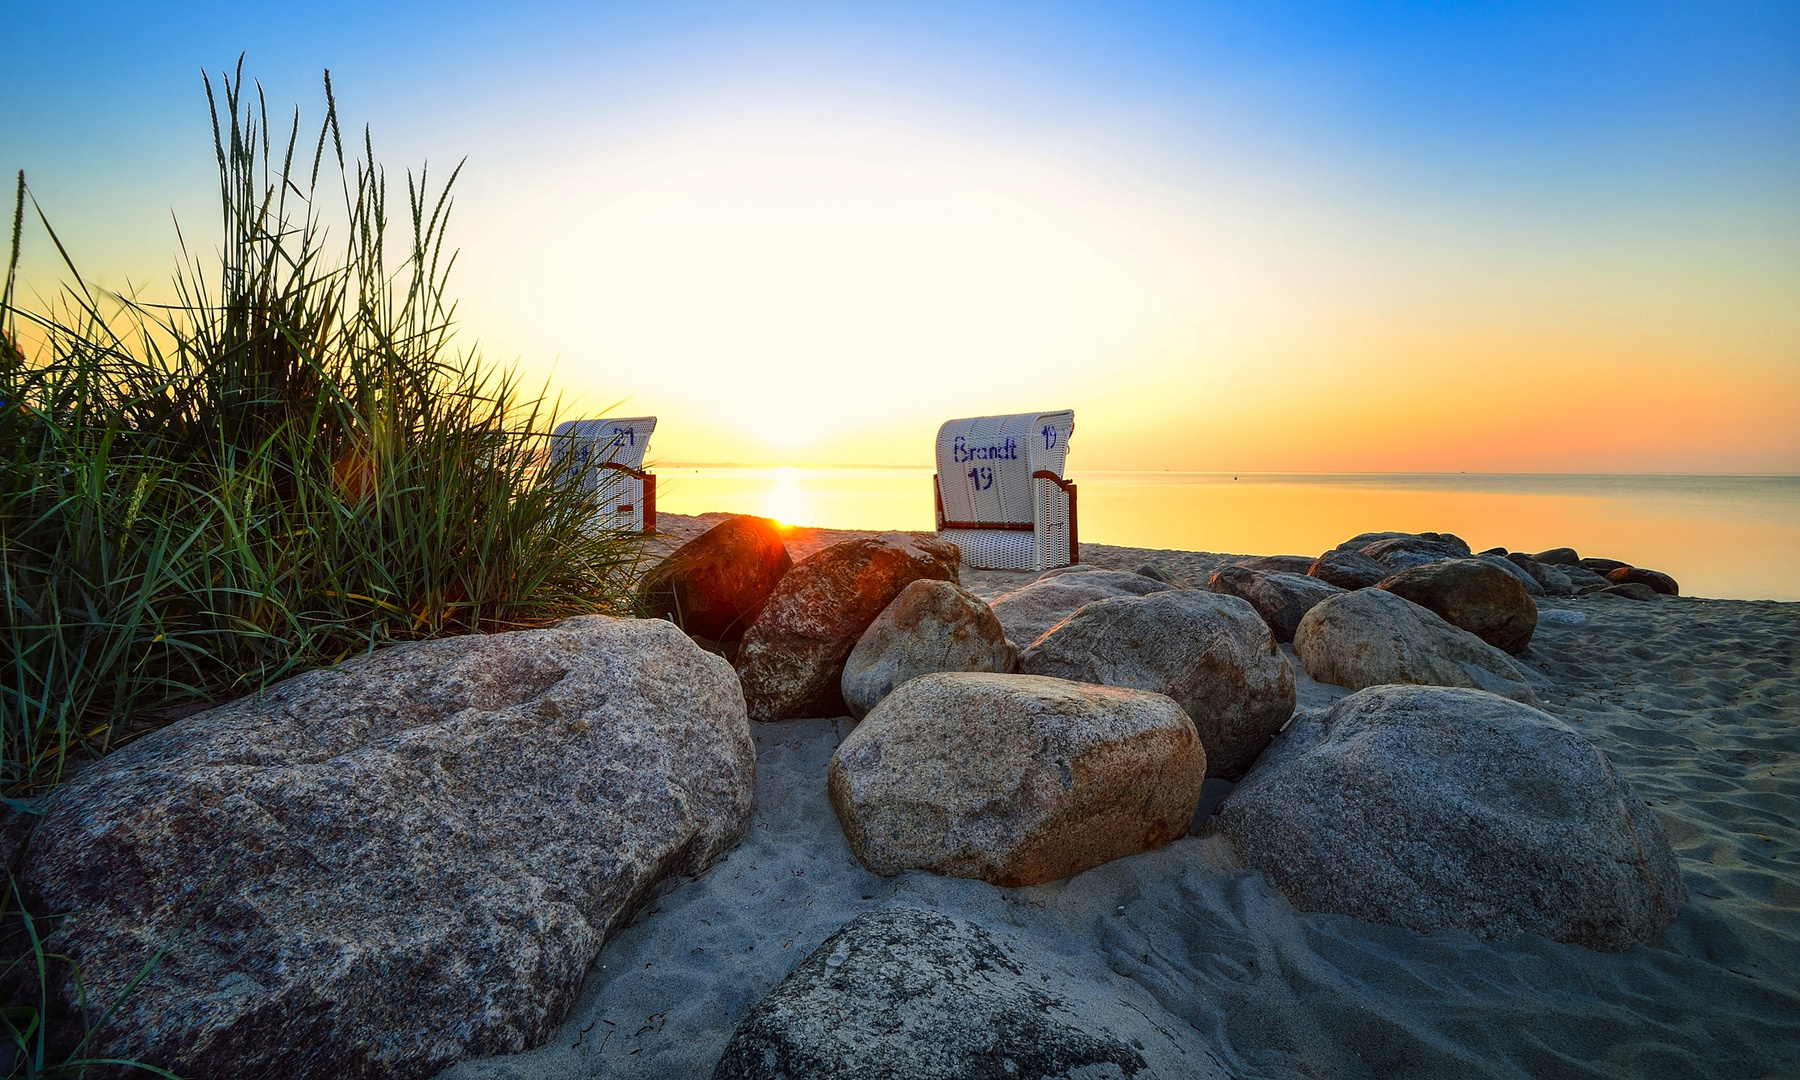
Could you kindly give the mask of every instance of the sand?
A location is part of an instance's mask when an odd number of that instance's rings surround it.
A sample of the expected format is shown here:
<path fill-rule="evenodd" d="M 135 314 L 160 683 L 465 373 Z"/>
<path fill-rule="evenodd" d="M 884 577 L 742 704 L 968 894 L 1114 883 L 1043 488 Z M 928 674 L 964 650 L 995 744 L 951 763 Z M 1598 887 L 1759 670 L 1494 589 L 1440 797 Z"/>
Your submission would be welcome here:
<path fill-rule="evenodd" d="M 1797 1075 L 1800 1059 L 1800 604 L 1675 598 L 1651 603 L 1592 597 L 1539 601 L 1543 617 L 1525 663 L 1547 708 L 1601 746 L 1662 817 L 1693 898 L 1660 939 L 1613 956 L 1530 936 L 1488 943 L 1462 931 L 1425 934 L 1293 909 L 1259 874 L 1243 870 L 1222 838 L 1193 836 L 1043 887 L 1011 889 L 911 872 L 889 880 L 865 872 L 850 853 L 823 793 L 826 761 L 853 721 L 825 718 L 756 725 L 758 805 L 747 841 L 698 879 L 676 884 L 606 945 L 571 1016 L 548 1044 L 527 1054 L 465 1063 L 443 1074 L 454 1078 L 707 1077 L 738 1019 L 831 932 L 864 910 L 921 905 L 978 921 L 1022 944 L 1077 997 L 1109 996 L 1167 1038 L 1159 1061 L 1219 1062 L 1240 1077 L 1748 1077 Z M 1148 562 L 1197 585 L 1226 555 L 1083 546 L 1084 563 L 1127 570 Z M 964 583 L 989 598 L 1036 575 L 966 571 Z M 1345 692 L 1300 677 L 1300 708 L 1317 708 Z M 796 556 L 854 532 L 808 530 L 795 539 Z M 1197 823 L 1230 785 L 1211 782 Z M 684 518 L 665 530 L 697 534 L 706 522 Z"/>

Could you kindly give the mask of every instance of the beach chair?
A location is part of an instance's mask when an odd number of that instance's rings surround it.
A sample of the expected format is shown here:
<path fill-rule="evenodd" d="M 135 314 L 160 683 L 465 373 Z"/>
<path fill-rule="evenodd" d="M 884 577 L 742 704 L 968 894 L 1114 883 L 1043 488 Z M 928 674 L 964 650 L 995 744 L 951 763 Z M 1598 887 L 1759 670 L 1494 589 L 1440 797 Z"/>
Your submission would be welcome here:
<path fill-rule="evenodd" d="M 937 533 L 960 547 L 965 565 L 982 569 L 1041 570 L 1078 563 L 1076 486 L 1062 477 L 1074 421 L 1072 410 L 952 420 L 942 425 L 937 436 L 935 485 Z"/>
<path fill-rule="evenodd" d="M 596 521 L 603 527 L 653 534 L 656 526 L 656 477 L 642 469 L 647 446 L 658 421 L 655 417 L 568 421 L 553 430 L 551 466 L 553 470 L 582 471 L 581 486 L 601 499 L 596 510 Z"/>

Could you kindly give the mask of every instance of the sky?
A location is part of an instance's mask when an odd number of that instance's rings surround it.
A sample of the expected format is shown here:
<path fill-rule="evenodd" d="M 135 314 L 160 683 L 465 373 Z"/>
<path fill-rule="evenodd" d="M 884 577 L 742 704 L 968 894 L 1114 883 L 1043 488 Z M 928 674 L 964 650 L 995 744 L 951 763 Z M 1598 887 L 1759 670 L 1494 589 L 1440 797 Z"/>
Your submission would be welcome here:
<path fill-rule="evenodd" d="M 464 158 L 453 224 L 460 342 L 557 394 L 570 415 L 659 415 L 652 459 L 665 463 L 927 465 L 937 424 L 968 415 L 1074 408 L 1071 468 L 1144 470 L 1800 473 L 1800 3 L 1084 4 L 90 4 L 22 5 L 8 14 L 9 60 L 0 67 L 0 168 L 20 169 L 89 281 L 153 296 L 174 267 L 177 220 L 192 247 L 217 240 L 211 136 L 199 74 L 244 62 L 272 105 L 318 122 L 327 67 L 346 123 L 369 123 L 378 157 L 395 176 L 428 160 L 436 177 Z M 23 277 L 42 296 L 60 281 L 53 248 L 29 235 Z"/>

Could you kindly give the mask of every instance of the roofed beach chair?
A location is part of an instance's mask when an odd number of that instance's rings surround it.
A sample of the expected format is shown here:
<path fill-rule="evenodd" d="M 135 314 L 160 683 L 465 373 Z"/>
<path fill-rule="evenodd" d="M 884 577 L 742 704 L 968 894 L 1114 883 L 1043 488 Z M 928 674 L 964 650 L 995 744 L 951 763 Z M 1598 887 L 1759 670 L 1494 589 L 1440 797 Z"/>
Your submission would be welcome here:
<path fill-rule="evenodd" d="M 952 420 L 941 426 L 936 442 L 936 520 L 939 536 L 960 546 L 965 564 L 978 569 L 1041 570 L 1078 563 L 1076 486 L 1062 477 L 1074 420 L 1072 410 Z"/>
<path fill-rule="evenodd" d="M 656 477 L 643 470 L 644 457 L 657 420 L 654 416 L 629 418 L 568 421 L 554 428 L 551 468 L 571 472 L 583 470 L 582 487 L 601 497 L 595 520 L 603 527 L 646 533 L 656 531 Z"/>

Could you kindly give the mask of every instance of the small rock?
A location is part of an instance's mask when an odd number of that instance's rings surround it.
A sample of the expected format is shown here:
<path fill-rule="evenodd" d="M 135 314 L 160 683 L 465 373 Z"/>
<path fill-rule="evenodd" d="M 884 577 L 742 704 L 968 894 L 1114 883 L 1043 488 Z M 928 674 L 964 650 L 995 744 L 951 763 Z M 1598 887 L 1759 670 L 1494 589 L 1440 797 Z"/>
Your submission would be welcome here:
<path fill-rule="evenodd" d="M 1213 593 L 1236 596 L 1248 602 L 1271 629 L 1277 642 L 1291 642 L 1298 622 L 1311 607 L 1327 597 L 1346 591 L 1314 577 L 1284 572 L 1265 572 L 1238 565 L 1230 565 L 1222 568 L 1209 579 L 1208 586 Z"/>
<path fill-rule="evenodd" d="M 948 581 L 921 579 L 908 584 L 867 628 L 846 660 L 840 685 L 851 715 L 859 719 L 903 682 L 920 675 L 944 671 L 1010 672 L 1015 651 L 988 605 L 972 593 Z"/>
<path fill-rule="evenodd" d="M 1475 554 L 1479 556 L 1496 556 L 1504 558 L 1509 556 L 1509 550 L 1502 546 L 1497 546 Z"/>
<path fill-rule="evenodd" d="M 1620 567 L 1606 574 L 1606 579 L 1614 584 L 1634 583 L 1643 585 L 1662 595 L 1675 596 L 1680 594 L 1679 586 L 1673 578 L 1657 571 L 1634 567 Z"/>
<path fill-rule="evenodd" d="M 1542 609 L 1539 616 L 1540 625 L 1567 626 L 1576 626 L 1584 624 L 1588 621 L 1588 616 L 1584 612 L 1568 609 Z"/>
<path fill-rule="evenodd" d="M 678 549 L 644 576 L 636 591 L 639 610 L 648 617 L 669 619 L 696 639 L 736 643 L 759 614 L 778 583 L 793 565 L 775 522 L 764 518 L 741 516 L 728 519 Z"/>
<path fill-rule="evenodd" d="M 1326 911 L 1426 932 L 1456 927 L 1490 938 L 1532 933 L 1598 950 L 1619 951 L 1654 938 L 1672 923 L 1686 900 L 1686 886 L 1659 821 L 1602 752 L 1561 721 L 1535 709 L 1480 691 L 1379 685 L 1299 718 L 1211 819 L 1242 855 L 1301 910 Z"/>
<path fill-rule="evenodd" d="M 1385 565 L 1357 550 L 1336 549 L 1323 553 L 1309 568 L 1309 575 L 1342 589 L 1351 590 L 1372 587 L 1394 572 Z"/>
<path fill-rule="evenodd" d="M 1537 621 L 1537 606 L 1516 575 L 1517 568 L 1501 559 L 1460 559 L 1420 566 L 1401 572 L 1383 582 L 1379 587 L 1429 609 L 1452 624 L 1509 653 L 1522 653 L 1528 646 Z"/>
<path fill-rule="evenodd" d="M 1145 564 L 1137 567 L 1133 572 L 1156 581 L 1168 584 L 1173 584 L 1168 575 L 1160 568 L 1151 564 Z"/>
<path fill-rule="evenodd" d="M 1022 648 L 1034 642 L 1047 631 L 1087 604 L 1096 600 L 1125 596 L 1142 596 L 1170 590 L 1175 586 L 1139 574 L 1089 568 L 1076 572 L 1044 576 L 993 601 L 992 609 L 1009 639 Z"/>
<path fill-rule="evenodd" d="M 1654 601 L 1661 595 L 1654 589 L 1647 585 L 1637 582 L 1627 582 L 1595 589 L 1591 595 L 1600 595 L 1617 596 L 1640 601 Z"/>
<path fill-rule="evenodd" d="M 1567 597 L 1575 595 L 1577 589 L 1565 571 L 1567 567 L 1554 566 L 1539 564 L 1544 570 L 1541 582 L 1547 596 L 1556 597 Z"/>
<path fill-rule="evenodd" d="M 957 581 L 960 554 L 955 545 L 926 534 L 889 533 L 845 541 L 824 549 L 795 565 L 781 580 L 758 619 L 745 634 L 736 663 L 752 720 L 771 721 L 803 716 L 828 717 L 846 713 L 840 689 L 844 663 L 863 632 L 908 584 L 922 578 Z"/>
<path fill-rule="evenodd" d="M 462 1058 L 521 1052 L 547 1039 L 574 1003 L 603 941 L 667 878 L 698 874 L 745 835 L 753 804 L 755 753 L 736 677 L 666 621 L 588 617 L 533 630 L 402 644 L 297 677 L 150 734 L 94 763 L 62 788 L 46 813 L 21 877 L 38 911 L 74 913 L 45 947 L 78 961 L 89 1003 L 123 1001 L 88 1049 L 91 1057 L 132 1057 L 190 1077 L 432 1077 Z M 179 943 L 158 965 L 151 958 L 165 943 Z M 77 1005 L 77 987 L 61 988 L 66 1006 Z"/>
<path fill-rule="evenodd" d="M 1485 689 L 1535 706 L 1537 699 L 1524 670 L 1507 655 L 1468 632 L 1446 622 L 1434 612 L 1383 589 L 1365 589 L 1329 598 L 1309 611 L 1296 630 L 1294 651 L 1311 678 L 1356 690 L 1382 684 L 1400 683 Z"/>
<path fill-rule="evenodd" d="M 1536 553 L 1532 558 L 1541 563 L 1558 566 L 1579 565 L 1581 561 L 1580 557 L 1574 549 L 1565 547 L 1559 547 Z"/>
<path fill-rule="evenodd" d="M 1266 623 L 1246 601 L 1235 597 L 1196 591 L 1169 591 L 1140 598 L 1120 597 L 1090 603 L 1019 654 L 1019 672 L 1164 694 L 1174 699 L 1194 722 L 1206 751 L 1209 775 L 1233 778 L 1241 774 L 1292 715 L 1297 693 L 1292 665 L 1280 652 Z"/>
<path fill-rule="evenodd" d="M 913 868 L 1005 886 L 1042 884 L 1124 856 L 1156 848 L 1187 833 L 1206 772 L 1205 754 L 1193 723 L 1175 702 L 1164 695 L 1028 675 L 940 673 L 913 678 L 888 695 L 840 745 L 828 766 L 827 791 L 852 850 L 868 870 L 890 876 Z"/>
<path fill-rule="evenodd" d="M 860 915 L 826 940 L 738 1023 L 711 1080 L 1063 1080 L 1165 1076 L 1215 1080 L 1227 1074 L 1217 1061 L 1157 1060 L 1170 1044 L 1161 1028 L 1103 985 L 1082 985 L 1034 962 L 1019 946 L 982 926 L 933 911 L 903 908 Z"/>

